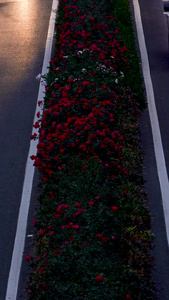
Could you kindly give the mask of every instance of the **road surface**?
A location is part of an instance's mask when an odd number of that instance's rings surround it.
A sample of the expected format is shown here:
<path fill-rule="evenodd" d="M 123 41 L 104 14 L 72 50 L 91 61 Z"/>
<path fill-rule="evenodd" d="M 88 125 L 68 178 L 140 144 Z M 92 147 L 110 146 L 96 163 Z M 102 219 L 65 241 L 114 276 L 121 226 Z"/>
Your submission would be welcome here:
<path fill-rule="evenodd" d="M 1 268 L 0 275 L 0 299 L 5 300 L 6 290 L 15 235 L 22 190 L 26 161 L 28 154 L 30 138 L 38 93 L 39 85 L 35 78 L 41 71 L 43 62 L 47 34 L 52 3 L 52 0 L 0 0 L 0 208 L 0 264 Z M 18 295 L 19 300 L 23 290 L 23 284 Z M 24 282 L 21 275 L 21 284 Z"/>
<path fill-rule="evenodd" d="M 148 57 L 151 78 L 154 94 L 156 110 L 159 123 L 161 138 L 161 144 L 163 149 L 167 180 L 164 175 L 165 174 L 165 170 L 161 170 L 157 172 L 158 163 L 162 169 L 161 153 L 155 157 L 156 144 L 158 148 L 160 143 L 156 139 L 158 135 L 157 132 L 158 126 L 153 126 L 153 132 L 152 129 L 152 121 L 150 122 L 151 118 L 154 118 L 154 111 L 151 110 L 151 105 L 148 105 L 149 108 L 142 115 L 140 120 L 141 140 L 143 148 L 144 162 L 144 177 L 146 181 L 145 188 L 148 197 L 149 205 L 152 216 L 152 230 L 155 235 L 153 255 L 155 259 L 155 269 L 153 273 L 154 278 L 158 291 L 158 300 L 169 300 L 169 251 L 166 228 L 165 219 L 169 222 L 169 214 L 163 207 L 162 203 L 164 202 L 168 207 L 169 199 L 169 184 L 168 180 L 169 168 L 169 60 L 168 37 L 168 32 L 166 19 L 163 13 L 163 2 L 160 0 L 139 0 L 143 30 Z M 133 0 L 132 4 L 136 5 L 137 0 Z M 134 15 L 134 11 L 132 6 L 133 17 Z M 165 197 L 162 196 L 165 191 Z M 162 174 L 159 178 L 159 173 Z M 166 180 L 166 185 L 163 183 Z M 160 188 L 163 184 L 163 189 Z M 154 144 L 153 141 L 153 135 L 154 137 Z"/>

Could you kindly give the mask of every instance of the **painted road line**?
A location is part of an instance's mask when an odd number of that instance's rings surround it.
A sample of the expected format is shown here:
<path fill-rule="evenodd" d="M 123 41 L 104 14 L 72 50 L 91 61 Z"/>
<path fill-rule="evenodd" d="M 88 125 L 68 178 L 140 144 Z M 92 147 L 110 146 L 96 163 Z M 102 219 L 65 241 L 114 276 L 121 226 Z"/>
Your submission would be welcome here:
<path fill-rule="evenodd" d="M 14 246 L 11 263 L 9 275 L 8 279 L 6 296 L 5 300 L 16 300 L 18 288 L 21 267 L 23 255 L 25 240 L 27 226 L 27 222 L 30 203 L 33 181 L 34 173 L 34 169 L 32 161 L 29 157 L 33 154 L 36 154 L 37 148 L 38 140 L 34 141 L 31 141 L 27 160 L 25 169 L 25 173 L 22 194 L 18 220 L 15 239 Z M 52 47 L 54 35 L 55 23 L 56 13 L 58 6 L 58 0 L 53 0 L 51 13 L 50 18 L 46 44 L 44 59 L 43 61 L 42 74 L 46 74 L 48 70 L 49 62 L 51 58 Z M 45 88 L 44 86 L 40 84 L 39 89 L 37 103 L 44 98 L 44 94 Z M 37 104 L 34 120 L 34 124 L 37 120 L 37 112 L 41 110 Z M 34 129 L 32 135 L 35 131 Z"/>
<path fill-rule="evenodd" d="M 157 171 L 160 185 L 162 200 L 164 215 L 166 230 L 168 246 L 169 246 L 169 182 L 167 172 L 161 136 L 158 118 L 157 113 L 153 88 L 150 72 L 148 57 L 145 41 L 139 5 L 138 0 L 133 0 L 134 11 L 139 45 L 141 55 L 142 67 L 144 79 L 146 90 L 148 106 L 149 113 L 152 132 L 154 147 L 156 161 L 157 167 Z"/>

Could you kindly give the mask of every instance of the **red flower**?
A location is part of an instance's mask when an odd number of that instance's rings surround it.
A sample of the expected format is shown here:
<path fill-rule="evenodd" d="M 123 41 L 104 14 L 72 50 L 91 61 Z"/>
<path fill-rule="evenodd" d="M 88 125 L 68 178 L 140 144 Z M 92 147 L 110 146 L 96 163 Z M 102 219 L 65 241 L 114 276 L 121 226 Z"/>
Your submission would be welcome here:
<path fill-rule="evenodd" d="M 78 228 L 79 230 L 79 225 L 72 225 L 72 228 L 77 230 Z"/>
<path fill-rule="evenodd" d="M 39 272 L 44 272 L 44 268 L 42 267 L 40 267 L 39 270 Z"/>
<path fill-rule="evenodd" d="M 70 237 L 71 240 L 75 239 L 74 238 L 74 234 L 71 234 Z"/>
<path fill-rule="evenodd" d="M 37 222 L 35 217 L 33 220 L 33 225 L 36 226 Z"/>
<path fill-rule="evenodd" d="M 53 170 L 49 170 L 46 172 L 50 175 L 54 174 L 53 173 Z"/>
<path fill-rule="evenodd" d="M 37 136 L 37 134 L 35 133 L 29 137 L 31 138 L 29 139 L 35 139 Z"/>
<path fill-rule="evenodd" d="M 38 105 L 39 107 L 42 103 L 42 101 L 38 101 Z"/>
<path fill-rule="evenodd" d="M 86 86 L 90 84 L 90 82 L 88 81 L 84 81 L 83 84 L 83 86 Z"/>
<path fill-rule="evenodd" d="M 95 205 L 94 204 L 94 201 L 91 200 L 88 204 L 91 206 Z"/>
<path fill-rule="evenodd" d="M 60 215 L 59 214 L 55 214 L 54 217 L 56 219 L 60 217 Z"/>
<path fill-rule="evenodd" d="M 102 242 L 105 242 L 103 243 L 107 242 L 108 238 L 106 237 L 102 237 Z"/>
<path fill-rule="evenodd" d="M 39 235 L 42 236 L 44 235 L 44 230 L 43 229 L 39 231 Z"/>
<path fill-rule="evenodd" d="M 38 119 L 40 116 L 40 112 L 39 112 L 36 114 Z"/>
<path fill-rule="evenodd" d="M 48 288 L 45 282 L 42 283 L 42 288 L 45 289 L 47 289 Z"/>
<path fill-rule="evenodd" d="M 81 150 L 86 151 L 86 146 L 82 144 L 79 146 L 79 149 L 83 149 Z"/>
<path fill-rule="evenodd" d="M 130 295 L 128 294 L 126 294 L 125 298 L 127 299 L 131 299 Z"/>
<path fill-rule="evenodd" d="M 39 128 L 40 126 L 39 127 L 39 122 L 34 122 L 36 123 L 32 126 L 35 128 Z"/>
<path fill-rule="evenodd" d="M 81 207 L 83 205 L 81 203 L 77 203 L 76 202 L 75 207 Z"/>
<path fill-rule="evenodd" d="M 60 213 L 60 212 L 63 213 L 63 210 L 62 209 L 64 205 L 62 204 L 60 204 L 57 209 L 57 212 Z"/>
<path fill-rule="evenodd" d="M 48 230 L 52 229 L 52 225 L 48 225 L 47 227 L 47 231 Z"/>
<path fill-rule="evenodd" d="M 96 282 L 102 281 L 102 282 L 106 280 L 104 279 L 103 278 L 101 275 L 97 275 L 96 278 Z"/>
<path fill-rule="evenodd" d="M 118 207 L 117 206 L 113 206 L 110 208 L 114 211 L 117 211 L 118 209 Z"/>
<path fill-rule="evenodd" d="M 43 181 L 46 182 L 48 181 L 48 178 L 47 177 L 43 177 Z"/>
<path fill-rule="evenodd" d="M 85 170 L 86 170 L 86 165 L 84 165 L 86 164 L 82 165 L 82 169 Z"/>
<path fill-rule="evenodd" d="M 66 209 L 69 208 L 69 204 L 65 204 L 64 206 Z"/>
<path fill-rule="evenodd" d="M 75 80 L 71 78 L 70 78 L 66 81 L 69 82 L 75 82 Z"/>
<path fill-rule="evenodd" d="M 25 258 L 26 261 L 30 262 L 31 258 L 31 256 L 30 255 L 26 255 Z"/>
<path fill-rule="evenodd" d="M 119 30 L 117 28 L 114 32 L 115 35 L 119 33 Z"/>
<path fill-rule="evenodd" d="M 34 156 L 33 154 L 31 157 L 30 155 L 31 160 L 35 160 L 36 158 L 35 154 Z"/>

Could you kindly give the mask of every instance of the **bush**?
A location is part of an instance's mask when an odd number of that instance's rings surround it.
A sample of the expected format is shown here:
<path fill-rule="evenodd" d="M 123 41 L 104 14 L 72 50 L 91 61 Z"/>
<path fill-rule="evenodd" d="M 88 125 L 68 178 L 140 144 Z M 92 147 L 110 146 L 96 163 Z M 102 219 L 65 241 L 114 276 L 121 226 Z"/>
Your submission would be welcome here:
<path fill-rule="evenodd" d="M 57 23 L 55 54 L 50 63 L 50 69 L 45 78 L 47 84 L 45 97 L 43 114 L 34 126 L 39 129 L 39 141 L 37 152 L 32 158 L 42 177 L 43 186 L 41 190 L 40 205 L 35 222 L 37 232 L 36 243 L 36 255 L 32 256 L 27 255 L 26 259 L 30 262 L 31 272 L 28 299 L 64 300 L 97 299 L 111 299 L 115 300 L 130 299 L 155 299 L 154 287 L 151 277 L 152 259 L 150 254 L 152 235 L 150 228 L 150 215 L 147 208 L 146 197 L 142 188 L 143 182 L 141 167 L 140 150 L 138 139 L 138 121 L 140 104 L 130 82 L 127 78 L 130 67 L 126 58 L 129 52 L 120 38 L 115 19 L 112 15 L 112 4 L 102 0 L 96 6 L 94 1 L 60 1 Z"/>

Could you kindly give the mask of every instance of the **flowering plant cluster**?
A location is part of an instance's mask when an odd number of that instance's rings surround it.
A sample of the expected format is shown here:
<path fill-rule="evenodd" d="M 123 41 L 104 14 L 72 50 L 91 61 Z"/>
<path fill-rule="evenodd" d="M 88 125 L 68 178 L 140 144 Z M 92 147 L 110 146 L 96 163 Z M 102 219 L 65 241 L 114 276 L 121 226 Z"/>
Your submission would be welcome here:
<path fill-rule="evenodd" d="M 137 100 L 131 88 L 125 85 L 125 77 L 128 73 L 129 66 L 125 56 L 128 51 L 120 39 L 115 18 L 109 13 L 113 9 L 106 1 L 102 0 L 96 4 L 94 0 L 87 1 L 65 0 L 59 2 L 59 8 L 56 29 L 55 55 L 50 62 L 50 69 L 45 78 L 46 86 L 43 115 L 38 114 L 39 121 L 35 123 L 34 127 L 39 129 L 39 143 L 37 147 L 37 154 L 31 157 L 41 174 L 43 183 L 40 199 L 40 206 L 34 222 L 37 231 L 36 246 L 36 255 L 27 255 L 26 259 L 30 264 L 32 272 L 29 284 L 29 299 L 63 300 L 84 299 L 92 300 L 111 299 L 115 300 L 130 299 L 155 299 L 151 279 L 151 258 L 150 254 L 151 242 L 150 219 L 141 185 L 139 153 L 137 137 L 138 126 L 137 122 L 139 113 Z M 37 138 L 36 134 L 32 134 L 31 139 Z"/>

